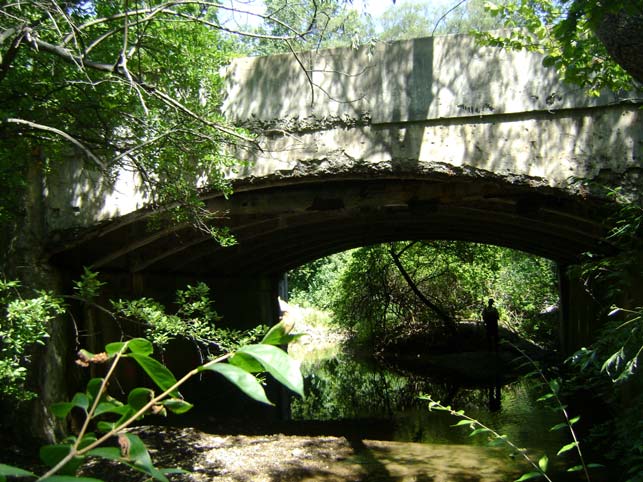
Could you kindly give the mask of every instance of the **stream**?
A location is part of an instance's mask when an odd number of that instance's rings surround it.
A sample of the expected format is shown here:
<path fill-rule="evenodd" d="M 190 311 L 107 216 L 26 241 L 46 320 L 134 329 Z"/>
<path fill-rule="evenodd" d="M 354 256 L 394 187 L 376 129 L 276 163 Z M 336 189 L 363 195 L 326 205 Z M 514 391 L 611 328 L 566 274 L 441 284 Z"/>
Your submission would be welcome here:
<path fill-rule="evenodd" d="M 496 382 L 475 384 L 465 377 L 438 377 L 406 370 L 387 368 L 372 361 L 361 360 L 346 353 L 340 353 L 330 357 L 304 362 L 301 367 L 305 377 L 306 399 L 293 399 L 291 407 L 292 419 L 299 422 L 318 421 L 342 424 L 347 432 L 360 439 L 384 440 L 399 443 L 419 443 L 436 450 L 450 446 L 449 463 L 457 465 L 460 457 L 469 457 L 471 453 L 462 446 L 485 448 L 489 446 L 489 433 L 484 433 L 471 436 L 468 426 L 453 427 L 461 419 L 443 411 L 429 411 L 427 401 L 419 398 L 417 394 L 428 394 L 433 399 L 460 410 L 506 437 L 516 446 L 525 449 L 536 462 L 543 454 L 548 457 L 553 480 L 584 480 L 577 474 L 567 474 L 566 469 L 578 463 L 572 450 L 562 458 L 556 455 L 559 449 L 571 440 L 568 429 L 551 432 L 550 428 L 562 421 L 560 411 L 553 410 L 551 404 L 538 400 L 545 392 L 543 386 L 532 377 L 508 375 L 506 370 L 499 368 L 501 372 L 492 377 Z M 481 353 L 470 353 L 452 357 L 453 374 L 464 373 L 473 370 L 495 354 Z M 514 450 L 500 442 L 508 465 L 523 457 Z M 511 363 L 512 355 L 503 352 L 496 363 Z M 486 448 L 496 456 L 499 448 Z M 471 472 L 472 481 L 475 477 L 478 467 Z M 468 367 L 472 362 L 477 367 Z"/>

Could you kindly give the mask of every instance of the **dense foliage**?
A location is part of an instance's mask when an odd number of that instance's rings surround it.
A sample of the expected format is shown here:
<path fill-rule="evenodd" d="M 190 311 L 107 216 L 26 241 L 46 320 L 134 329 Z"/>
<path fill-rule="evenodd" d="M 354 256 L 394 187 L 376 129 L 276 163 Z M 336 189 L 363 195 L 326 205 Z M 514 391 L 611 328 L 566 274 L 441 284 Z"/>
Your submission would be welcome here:
<path fill-rule="evenodd" d="M 422 2 L 405 3 L 389 7 L 378 20 L 379 40 L 390 41 L 445 34 L 466 34 L 474 31 L 485 31 L 501 27 L 501 21 L 485 8 L 486 0 L 470 0 L 463 2 L 453 2 L 453 7 L 436 6 L 434 2 L 427 0 Z"/>
<path fill-rule="evenodd" d="M 48 324 L 52 318 L 64 312 L 65 308 L 62 300 L 50 293 L 45 291 L 35 292 L 31 298 L 20 293 L 20 282 L 0 280 L 0 314 L 2 322 L 0 326 L 0 401 L 24 401 L 35 397 L 34 387 L 28 384 L 27 376 L 31 361 L 31 356 L 34 350 L 34 346 L 45 344 L 48 337 Z"/>
<path fill-rule="evenodd" d="M 486 298 L 496 299 L 506 326 L 540 342 L 555 341 L 555 320 L 545 321 L 540 316 L 541 312 L 557 304 L 556 276 L 551 262 L 519 252 L 492 246 L 458 242 L 436 242 L 396 243 L 370 246 L 322 259 L 300 268 L 289 275 L 294 301 L 307 303 L 322 309 L 332 309 L 338 323 L 352 328 L 363 338 L 381 337 L 400 332 L 400 328 L 412 326 L 440 331 L 456 320 L 478 320 Z M 398 256 L 403 268 L 426 300 L 423 300 L 404 277 L 395 263 L 392 252 Z"/>
<path fill-rule="evenodd" d="M 608 238 L 618 249 L 615 255 L 607 257 L 598 257 L 589 253 L 584 263 L 576 268 L 576 274 L 581 277 L 593 296 L 603 309 L 601 316 L 603 325 L 593 344 L 578 351 L 570 360 L 573 371 L 573 384 L 584 396 L 590 395 L 604 402 L 610 408 L 618 407 L 617 413 L 603 414 L 601 422 L 596 420 L 592 430 L 594 437 L 591 441 L 628 473 L 628 481 L 638 482 L 643 481 L 643 422 L 640 417 L 640 408 L 643 404 L 643 373 L 640 368 L 643 351 L 643 307 L 637 289 L 641 282 L 641 239 L 643 235 L 643 209 L 638 202 L 626 198 L 618 191 L 611 191 L 610 195 L 614 197 L 620 207 L 611 220 L 613 228 Z"/>
<path fill-rule="evenodd" d="M 294 392 L 303 395 L 303 380 L 297 364 L 277 345 L 287 345 L 293 338 L 283 324 L 278 324 L 265 334 L 260 343 L 246 345 L 200 365 L 178 379 L 168 368 L 153 357 L 154 349 L 150 340 L 139 338 L 109 343 L 103 352 L 93 353 L 81 349 L 77 363 L 85 367 L 107 364 L 108 368 L 104 377 L 90 378 L 84 391 L 77 392 L 70 401 L 56 403 L 50 408 L 57 418 L 66 419 L 73 411 L 80 412 L 82 424 L 76 433 L 69 435 L 59 443 L 42 446 L 39 452 L 41 461 L 47 468 L 41 476 L 18 467 L 0 464 L 0 482 L 5 482 L 7 477 L 35 478 L 39 481 L 69 481 L 100 482 L 99 478 L 75 477 L 82 465 L 92 458 L 100 458 L 120 463 L 144 474 L 146 480 L 169 482 L 167 475 L 186 472 L 180 468 L 160 469 L 155 466 L 143 441 L 136 435 L 125 430 L 146 415 L 182 414 L 194 407 L 179 393 L 179 388 L 190 379 L 205 372 L 213 372 L 222 376 L 252 399 L 262 403 L 271 404 L 255 374 L 265 371 Z M 142 386 L 131 389 L 122 402 L 111 395 L 108 389 L 115 376 L 117 366 L 124 359 L 132 360 L 153 382 L 153 388 Z"/>
<path fill-rule="evenodd" d="M 372 24 L 367 18 L 362 16 L 345 0 L 321 0 L 314 2 L 290 2 L 286 0 L 265 0 L 265 5 L 268 18 L 265 22 L 253 30 L 260 36 L 253 39 L 245 39 L 243 48 L 249 53 L 255 55 L 262 55 L 289 52 L 294 52 L 341 46 L 354 46 L 367 42 L 372 39 L 374 34 Z M 286 42 L 273 42 L 270 38 L 287 36 L 298 32 L 307 32 L 306 36 L 299 36 Z"/>

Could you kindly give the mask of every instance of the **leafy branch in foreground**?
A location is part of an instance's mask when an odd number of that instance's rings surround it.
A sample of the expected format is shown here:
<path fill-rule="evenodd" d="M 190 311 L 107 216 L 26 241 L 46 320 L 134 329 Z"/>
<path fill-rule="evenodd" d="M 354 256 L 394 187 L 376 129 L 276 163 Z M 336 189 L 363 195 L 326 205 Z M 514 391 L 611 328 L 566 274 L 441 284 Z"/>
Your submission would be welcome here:
<path fill-rule="evenodd" d="M 502 435 L 478 420 L 468 416 L 463 410 L 455 410 L 450 406 L 446 406 L 437 401 L 433 400 L 430 395 L 420 395 L 420 400 L 425 400 L 429 402 L 428 408 L 431 410 L 443 411 L 461 419 L 452 427 L 464 426 L 468 426 L 471 430 L 470 436 L 474 436 L 482 433 L 486 433 L 491 437 L 489 445 L 493 446 L 502 445 L 507 445 L 524 458 L 535 470 L 524 475 L 515 482 L 522 481 L 539 476 L 543 476 L 547 481 L 552 482 L 552 480 L 546 473 L 549 461 L 547 456 L 543 456 L 536 462 L 527 454 L 526 450 L 518 447 L 512 441 L 508 439 L 506 435 Z"/>
<path fill-rule="evenodd" d="M 79 356 L 82 365 L 109 363 L 109 368 L 104 378 L 94 378 L 89 381 L 85 392 L 79 392 L 68 402 L 54 404 L 50 409 L 57 417 L 65 418 L 73 411 L 81 411 L 85 417 L 82 426 L 76 435 L 69 436 L 59 444 L 47 445 L 40 449 L 40 458 L 50 469 L 40 476 L 20 468 L 0 464 L 0 482 L 5 482 L 8 477 L 30 477 L 39 482 L 95 482 L 99 479 L 75 476 L 86 458 L 95 457 L 122 463 L 154 480 L 168 482 L 167 474 L 184 473 L 182 469 L 160 469 L 154 466 L 150 455 L 143 441 L 136 435 L 125 431 L 131 424 L 150 414 L 165 415 L 169 411 L 180 415 L 188 411 L 194 406 L 182 397 L 178 389 L 191 378 L 205 371 L 217 372 L 254 400 L 271 405 L 262 385 L 254 375 L 258 373 L 268 372 L 278 381 L 299 395 L 303 397 L 303 381 L 298 363 L 277 346 L 285 345 L 298 337 L 289 333 L 290 327 L 281 322 L 269 330 L 260 343 L 240 347 L 236 352 L 223 355 L 193 369 L 177 380 L 169 369 L 152 357 L 154 345 L 146 339 L 140 338 L 107 344 L 104 352 L 94 354 L 82 349 Z M 156 386 L 158 390 L 142 387 L 132 389 L 123 403 L 107 393 L 110 382 L 120 361 L 127 358 L 133 360 L 146 373 Z M 94 425 L 96 432 L 89 430 Z"/>
<path fill-rule="evenodd" d="M 538 363 L 517 347 L 512 345 L 526 359 L 526 363 L 536 368 L 531 374 L 539 377 L 543 385 L 547 389 L 547 393 L 538 399 L 539 403 L 550 400 L 554 402 L 554 408 L 562 414 L 563 422 L 555 425 L 548 430 L 557 431 L 567 428 L 572 438 L 572 442 L 564 445 L 557 452 L 557 456 L 575 450 L 581 463 L 567 469 L 568 472 L 574 472 L 583 471 L 585 480 L 590 481 L 589 469 L 603 466 L 599 464 L 586 463 L 574 426 L 580 420 L 580 416 L 570 417 L 566 406 L 561 400 L 559 395 L 561 386 L 559 381 L 554 379 L 550 380 L 540 368 Z M 421 395 L 420 399 L 429 401 L 429 410 L 437 410 L 446 412 L 461 419 L 453 427 L 466 426 L 471 430 L 470 436 L 486 433 L 490 438 L 489 445 L 506 445 L 519 454 L 535 469 L 524 474 L 514 482 L 520 482 L 540 477 L 548 481 L 553 482 L 547 472 L 549 465 L 549 458 L 545 455 L 541 456 L 537 461 L 528 454 L 526 449 L 517 447 L 507 436 L 499 433 L 478 420 L 468 416 L 463 410 L 456 410 L 432 399 L 430 395 Z"/>

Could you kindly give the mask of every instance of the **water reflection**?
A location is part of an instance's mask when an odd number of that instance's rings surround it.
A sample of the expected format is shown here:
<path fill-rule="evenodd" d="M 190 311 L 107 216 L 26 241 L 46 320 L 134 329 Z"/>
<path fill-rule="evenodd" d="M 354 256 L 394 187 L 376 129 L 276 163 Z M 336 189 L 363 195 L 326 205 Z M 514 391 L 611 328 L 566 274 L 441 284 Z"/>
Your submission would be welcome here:
<path fill-rule="evenodd" d="M 505 435 L 519 446 L 550 452 L 561 446 L 560 434 L 542 429 L 557 424 L 556 414 L 535 401 L 540 395 L 530 379 L 518 379 L 506 384 L 499 371 L 489 384 L 475 387 L 465 386 L 453 380 L 443 379 L 432 379 L 427 376 L 390 370 L 371 362 L 357 360 L 344 353 L 334 358 L 304 365 L 306 399 L 293 399 L 292 416 L 294 420 L 341 421 L 348 429 L 352 424 L 359 431 L 366 425 L 378 433 L 370 436 L 386 440 L 440 444 L 487 445 L 484 437 L 470 437 L 467 428 L 453 428 L 458 419 L 444 412 L 429 412 L 426 402 L 418 400 L 419 393 L 430 394 L 432 398 L 457 409 L 462 409 L 469 415 Z"/>
<path fill-rule="evenodd" d="M 502 382 L 500 370 L 497 369 L 495 372 L 495 379 L 493 385 L 490 385 L 488 391 L 488 408 L 490 412 L 499 412 L 502 408 L 502 397 L 501 392 Z"/>

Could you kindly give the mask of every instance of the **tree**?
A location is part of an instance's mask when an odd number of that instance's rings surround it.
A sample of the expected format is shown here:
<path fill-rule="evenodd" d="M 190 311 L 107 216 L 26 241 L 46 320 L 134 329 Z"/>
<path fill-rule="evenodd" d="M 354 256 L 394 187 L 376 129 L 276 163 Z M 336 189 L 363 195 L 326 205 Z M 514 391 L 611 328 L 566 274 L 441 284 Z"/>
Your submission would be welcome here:
<path fill-rule="evenodd" d="M 511 0 L 500 4 L 489 3 L 488 10 L 502 20 L 505 26 L 510 28 L 521 27 L 523 30 L 513 30 L 505 35 L 488 33 L 480 36 L 487 44 L 513 49 L 524 49 L 543 52 L 546 56 L 543 63 L 556 67 L 563 79 L 584 87 L 590 94 L 597 95 L 601 89 L 607 88 L 617 92 L 621 90 L 631 91 L 636 88 L 634 81 L 643 82 L 641 67 L 643 58 L 643 0 L 617 0 L 606 2 L 595 0 Z"/>
<path fill-rule="evenodd" d="M 469 34 L 472 30 L 483 31 L 501 27 L 500 21 L 492 16 L 484 7 L 486 2 L 481 0 L 467 0 L 456 3 L 452 8 L 436 7 L 434 2 L 427 0 L 423 2 L 407 3 L 389 7 L 379 20 L 379 26 L 382 31 L 380 39 L 389 41 L 429 36 L 437 34 Z"/>
<path fill-rule="evenodd" d="M 555 328 L 537 318 L 544 309 L 557 305 L 556 274 L 550 261 L 506 248 L 464 242 L 422 241 L 370 246 L 355 250 L 343 260 L 344 266 L 334 268 L 341 274 L 334 284 L 334 298 L 330 306 L 338 323 L 353 329 L 361 341 L 401 339 L 416 330 L 433 333 L 436 337 L 453 331 L 455 321 L 479 319 L 484 300 L 491 297 L 496 299 L 503 314 L 503 320 L 523 336 L 552 344 Z M 318 274 L 308 281 L 309 286 L 316 287 Z"/>
<path fill-rule="evenodd" d="M 596 16 L 595 23 L 593 29 L 599 39 L 604 45 L 607 51 L 614 59 L 620 65 L 637 81 L 643 83 L 643 3 L 635 2 L 620 2 L 620 8 L 613 8 L 617 5 L 612 5 L 612 9 Z"/>
<path fill-rule="evenodd" d="M 368 41 L 374 36 L 373 26 L 368 17 L 362 16 L 354 9 L 350 8 L 350 1 L 344 0 L 324 0 L 292 3 L 287 0 L 265 0 L 266 12 L 268 17 L 264 23 L 255 29 L 260 37 L 246 39 L 250 46 L 246 47 L 249 53 L 263 55 L 310 50 L 315 50 L 321 48 L 355 46 Z M 292 35 L 293 32 L 307 32 L 307 36 L 299 36 L 291 40 L 280 42 L 269 41 L 272 36 L 281 37 Z"/>
<path fill-rule="evenodd" d="M 49 168 L 69 157 L 83 158 L 87 169 L 99 171 L 109 179 L 119 169 L 137 172 L 151 206 L 179 206 L 168 212 L 179 222 L 191 221 L 202 230 L 211 231 L 207 213 L 199 199 L 199 189 L 230 191 L 222 173 L 235 162 L 224 153 L 224 146 L 233 143 L 252 148 L 254 142 L 242 132 L 226 124 L 220 111 L 222 80 L 220 70 L 234 54 L 231 39 L 220 32 L 229 30 L 218 19 L 223 12 L 240 8 L 195 0 L 161 0 L 113 2 L 106 0 L 82 1 L 18 0 L 0 6 L 0 188 L 3 203 L 0 215 L 5 221 L 19 210 L 21 199 L 16 193 L 16 187 L 24 187 L 24 172 L 28 165 L 41 164 Z M 284 35 L 269 35 L 269 41 L 290 41 L 308 34 L 282 23 Z M 267 21 L 273 20 L 272 14 L 258 16 Z M 308 24 L 314 24 L 314 11 Z"/>

